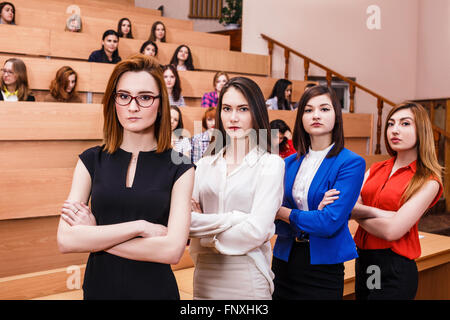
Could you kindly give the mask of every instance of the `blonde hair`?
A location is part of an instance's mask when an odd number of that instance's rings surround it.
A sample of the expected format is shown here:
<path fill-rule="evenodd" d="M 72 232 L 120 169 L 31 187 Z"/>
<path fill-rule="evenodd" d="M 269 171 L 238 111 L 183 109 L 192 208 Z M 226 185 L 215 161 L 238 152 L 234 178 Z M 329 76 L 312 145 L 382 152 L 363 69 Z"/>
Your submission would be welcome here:
<path fill-rule="evenodd" d="M 409 183 L 402 197 L 402 203 L 406 202 L 409 199 L 432 177 L 438 180 L 441 185 L 442 183 L 441 176 L 443 167 L 438 162 L 434 145 L 432 125 L 427 112 L 423 106 L 418 103 L 406 101 L 395 106 L 388 114 L 386 120 L 384 134 L 385 143 L 387 151 L 391 156 L 396 156 L 397 152 L 393 150 L 389 144 L 387 134 L 388 122 L 392 115 L 398 111 L 404 109 L 409 109 L 413 113 L 416 131 L 416 140 L 417 160 L 416 171 Z"/>
<path fill-rule="evenodd" d="M 118 119 L 116 112 L 114 96 L 119 78 L 126 72 L 131 71 L 133 72 L 146 71 L 155 79 L 160 93 L 158 113 L 155 123 L 155 135 L 157 142 L 157 153 L 163 152 L 171 148 L 171 128 L 169 99 L 159 62 L 152 57 L 146 56 L 141 54 L 137 54 L 117 64 L 112 73 L 109 79 L 102 102 L 103 106 L 104 123 L 103 132 L 105 147 L 103 149 L 109 153 L 113 153 L 118 149 L 122 142 L 123 138 L 123 128 Z"/>

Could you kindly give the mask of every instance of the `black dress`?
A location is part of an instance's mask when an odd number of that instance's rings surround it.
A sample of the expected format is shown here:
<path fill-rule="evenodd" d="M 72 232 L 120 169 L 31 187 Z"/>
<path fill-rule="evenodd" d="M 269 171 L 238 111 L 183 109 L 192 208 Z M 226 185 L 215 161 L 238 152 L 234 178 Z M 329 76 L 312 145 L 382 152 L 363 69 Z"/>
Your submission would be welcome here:
<path fill-rule="evenodd" d="M 178 178 L 185 172 L 193 166 L 189 161 L 177 165 L 171 159 L 172 149 L 162 153 L 151 152 L 140 152 L 137 160 L 135 177 L 131 188 L 126 188 L 126 176 L 132 154 L 119 148 L 114 154 L 107 154 L 100 145 L 89 149 L 80 154 L 80 158 L 88 170 L 92 178 L 91 209 L 96 219 L 98 225 L 108 225 L 137 220 L 146 220 L 150 222 L 167 226 L 169 214 L 172 187 Z M 178 287 L 170 265 L 158 263 L 137 261 L 123 258 L 102 251 L 90 254 L 87 264 L 83 286 L 84 299 L 179 299 Z"/>

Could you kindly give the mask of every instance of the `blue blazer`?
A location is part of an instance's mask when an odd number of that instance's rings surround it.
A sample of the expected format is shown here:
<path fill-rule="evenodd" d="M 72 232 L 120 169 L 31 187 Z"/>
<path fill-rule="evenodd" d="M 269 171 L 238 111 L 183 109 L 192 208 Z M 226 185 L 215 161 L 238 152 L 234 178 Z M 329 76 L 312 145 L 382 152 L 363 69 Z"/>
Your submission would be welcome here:
<path fill-rule="evenodd" d="M 285 158 L 285 174 L 283 206 L 292 209 L 290 216 L 290 224 L 280 220 L 276 220 L 276 231 L 278 235 L 273 252 L 274 256 L 287 262 L 291 249 L 296 237 L 300 235 L 302 231 L 309 234 L 311 264 L 335 264 L 351 260 L 357 257 L 356 247 L 348 227 L 348 222 L 353 208 L 359 196 L 365 173 L 365 162 L 363 158 L 344 147 L 338 155 L 324 159 L 311 183 L 308 193 L 308 211 L 298 210 L 292 195 L 292 189 L 298 171 L 303 160 L 304 156 L 297 160 L 297 153 Z M 321 210 L 317 210 L 318 206 L 323 198 L 325 192 L 333 188 L 340 191 L 339 198 Z"/>

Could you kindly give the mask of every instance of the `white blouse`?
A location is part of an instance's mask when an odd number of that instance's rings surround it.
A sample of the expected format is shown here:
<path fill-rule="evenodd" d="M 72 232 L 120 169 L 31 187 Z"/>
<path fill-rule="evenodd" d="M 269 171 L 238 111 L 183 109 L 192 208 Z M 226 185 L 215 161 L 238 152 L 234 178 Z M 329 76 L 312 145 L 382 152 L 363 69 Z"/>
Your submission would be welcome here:
<path fill-rule="evenodd" d="M 227 163 L 223 156 L 223 149 L 216 155 L 204 157 L 198 161 L 196 170 L 193 197 L 201 206 L 204 213 L 192 212 L 190 234 L 191 239 L 190 253 L 195 263 L 198 254 L 248 255 L 254 262 L 256 266 L 268 281 L 272 293 L 274 275 L 271 270 L 271 246 L 270 241 L 275 231 L 274 221 L 276 214 L 282 203 L 283 193 L 284 162 L 278 155 L 270 154 L 258 148 L 253 148 L 245 157 L 241 165 L 227 175 Z"/>
<path fill-rule="evenodd" d="M 298 171 L 293 185 L 292 192 L 293 199 L 295 200 L 298 209 L 301 210 L 308 211 L 308 193 L 311 183 L 319 168 L 322 162 L 328 153 L 334 145 L 334 143 L 330 145 L 330 146 L 323 150 L 318 151 L 314 151 L 310 148 L 308 152 L 305 156 Z"/>

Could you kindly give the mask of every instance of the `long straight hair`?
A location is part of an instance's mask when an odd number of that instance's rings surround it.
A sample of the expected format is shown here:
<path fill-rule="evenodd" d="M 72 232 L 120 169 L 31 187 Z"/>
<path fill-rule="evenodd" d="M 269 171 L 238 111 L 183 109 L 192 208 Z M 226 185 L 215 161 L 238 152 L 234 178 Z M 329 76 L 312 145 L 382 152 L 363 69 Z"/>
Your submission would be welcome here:
<path fill-rule="evenodd" d="M 155 21 L 157 22 L 154 22 L 151 28 L 151 30 L 150 35 L 148 40 L 153 41 L 153 42 L 157 41 L 157 39 L 155 35 L 156 28 L 160 23 L 163 27 L 165 32 L 164 35 L 164 37 L 159 41 L 163 42 L 166 42 L 166 32 L 167 34 L 166 28 L 163 22 L 159 21 Z"/>
<path fill-rule="evenodd" d="M 178 64 L 178 53 L 182 47 L 186 47 L 188 51 L 188 57 L 184 64 L 186 65 L 187 70 L 194 70 L 193 60 L 192 55 L 190 48 L 186 45 L 182 44 L 176 48 L 170 62 L 170 64 L 173 64 L 176 68 Z"/>
<path fill-rule="evenodd" d="M 29 88 L 29 84 L 27 74 L 27 69 L 25 63 L 21 59 L 15 58 L 11 58 L 7 60 L 6 59 L 5 64 L 10 61 L 12 64 L 12 71 L 16 74 L 17 78 L 16 83 L 16 89 L 18 92 L 17 96 L 19 101 L 26 101 L 31 92 Z M 1 90 L 3 90 L 4 85 L 3 77 L 0 79 L 1 83 Z"/>
<path fill-rule="evenodd" d="M 173 74 L 175 78 L 175 82 L 173 87 L 172 89 L 172 93 L 171 93 L 173 101 L 178 101 L 180 98 L 182 90 L 179 75 L 175 66 L 170 64 L 163 67 L 163 75 L 166 70 L 170 70 Z"/>
<path fill-rule="evenodd" d="M 329 95 L 335 114 L 335 123 L 332 132 L 332 141 L 335 145 L 325 157 L 330 158 L 339 154 L 344 147 L 343 119 L 341 107 L 340 103 L 334 91 L 331 87 L 318 85 L 313 87 L 312 87 L 305 91 L 300 99 L 293 133 L 293 141 L 294 147 L 297 151 L 297 158 L 299 158 L 307 153 L 311 144 L 311 140 L 309 135 L 304 128 L 302 119 L 307 103 L 314 97 L 322 95 Z"/>
<path fill-rule="evenodd" d="M 263 147 L 267 152 L 271 153 L 271 141 L 269 119 L 268 113 L 263 94 L 258 85 L 251 79 L 244 77 L 234 77 L 227 82 L 222 89 L 220 94 L 216 111 L 215 128 L 219 131 L 214 134 L 213 139 L 215 143 L 211 143 L 211 147 L 206 151 L 211 154 L 214 154 L 226 146 L 229 139 L 221 119 L 222 105 L 223 96 L 230 88 L 234 88 L 242 93 L 248 103 L 252 120 L 253 128 L 256 132 L 256 141 L 251 141 L 259 146 Z M 216 134 L 220 131 L 220 135 Z M 221 138 L 221 141 L 217 140 Z"/>
<path fill-rule="evenodd" d="M 401 199 L 402 203 L 406 202 L 410 198 L 432 177 L 436 179 L 442 184 L 441 176 L 442 168 L 438 162 L 435 150 L 434 143 L 432 125 L 427 112 L 423 106 L 418 103 L 407 101 L 397 105 L 391 109 L 386 118 L 384 137 L 386 149 L 391 156 L 396 156 L 397 152 L 392 149 L 387 136 L 388 122 L 394 113 L 395 114 L 398 110 L 408 109 L 413 112 L 416 132 L 416 141 L 417 160 L 416 171 L 409 183 Z"/>
<path fill-rule="evenodd" d="M 277 97 L 277 100 L 278 110 L 291 110 L 291 99 L 287 100 L 285 97 L 285 93 L 286 89 L 289 85 L 292 85 L 292 82 L 286 79 L 281 79 L 277 80 L 274 86 L 271 94 L 269 97 L 269 99 L 276 97 Z"/>
<path fill-rule="evenodd" d="M 125 37 L 126 38 L 128 38 L 133 39 L 132 30 L 132 26 L 131 21 L 127 18 L 126 17 L 119 20 L 117 29 L 117 33 L 119 37 L 124 37 L 124 33 L 123 35 L 122 28 L 122 22 L 124 21 L 128 21 L 130 24 L 130 31 Z"/>
<path fill-rule="evenodd" d="M 146 71 L 155 79 L 160 93 L 158 112 L 155 124 L 155 136 L 157 140 L 157 153 L 161 153 L 171 148 L 171 134 L 170 113 L 169 100 L 166 88 L 159 63 L 156 59 L 141 54 L 137 54 L 117 64 L 111 74 L 102 100 L 104 120 L 103 137 L 105 145 L 103 149 L 109 153 L 114 153 L 119 147 L 123 140 L 123 128 L 118 119 L 116 111 L 116 104 L 114 98 L 117 84 L 120 78 L 124 73 L 129 71 L 133 72 Z"/>

